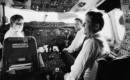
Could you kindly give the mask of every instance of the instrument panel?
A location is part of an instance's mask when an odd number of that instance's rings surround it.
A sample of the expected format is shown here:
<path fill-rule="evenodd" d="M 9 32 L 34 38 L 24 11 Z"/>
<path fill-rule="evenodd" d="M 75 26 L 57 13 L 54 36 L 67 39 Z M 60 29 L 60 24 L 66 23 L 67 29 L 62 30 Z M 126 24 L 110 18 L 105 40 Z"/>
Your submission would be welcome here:
<path fill-rule="evenodd" d="M 27 28 L 29 32 L 29 29 L 31 34 L 31 35 L 35 37 L 37 42 L 38 46 L 49 45 L 56 46 L 60 44 L 65 44 L 65 40 L 69 40 L 70 39 L 69 37 L 73 37 L 73 38 L 70 38 L 73 39 L 74 37 L 75 36 L 75 32 L 74 25 L 72 24 L 68 24 L 61 22 L 32 22 L 28 23 L 25 23 L 25 28 Z"/>
<path fill-rule="evenodd" d="M 38 48 L 39 47 L 42 47 L 43 49 L 43 46 L 47 45 L 48 51 L 42 52 L 42 57 L 45 63 L 45 70 L 48 71 L 56 71 L 54 70 L 58 68 L 60 69 L 66 66 L 65 64 L 60 57 L 60 51 L 64 48 L 66 44 L 66 41 L 68 40 L 69 42 L 72 41 L 75 35 L 75 31 L 74 26 L 73 24 L 68 24 L 61 22 L 31 22 L 29 23 L 25 23 L 25 27 L 27 32 L 28 30 L 31 34 L 32 37 L 33 35 L 36 39 Z M 59 50 L 59 51 L 54 51 L 51 49 L 53 46 L 57 46 Z M 68 46 L 70 44 L 68 43 L 67 43 Z"/>
<path fill-rule="evenodd" d="M 60 69 L 66 66 L 66 65 L 62 60 L 61 58 L 60 60 L 60 56 L 59 52 L 55 52 L 49 53 L 44 52 L 43 54 L 42 52 L 42 56 L 45 64 L 45 70 L 47 71 L 52 70 L 50 71 L 55 71 L 56 68 L 59 68 Z"/>

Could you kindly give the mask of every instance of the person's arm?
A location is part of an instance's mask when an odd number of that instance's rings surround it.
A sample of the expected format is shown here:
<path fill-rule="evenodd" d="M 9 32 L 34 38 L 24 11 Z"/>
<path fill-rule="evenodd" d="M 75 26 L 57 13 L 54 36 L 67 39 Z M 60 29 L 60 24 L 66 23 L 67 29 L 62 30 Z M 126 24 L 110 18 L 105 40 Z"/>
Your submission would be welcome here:
<path fill-rule="evenodd" d="M 4 36 L 4 41 L 8 36 L 8 32 L 6 32 Z"/>
<path fill-rule="evenodd" d="M 71 68 L 71 72 L 70 73 L 67 77 L 66 80 L 78 80 L 78 79 L 80 76 L 84 68 L 86 62 L 90 62 L 88 61 L 89 57 L 89 56 L 91 53 L 93 49 L 94 51 L 93 47 L 93 43 L 94 45 L 93 40 L 86 40 L 81 51 L 76 59 L 74 64 Z M 88 68 L 89 64 L 89 63 L 87 63 L 86 65 Z"/>
<path fill-rule="evenodd" d="M 74 52 L 75 50 L 74 51 L 76 44 L 76 43 L 78 39 L 77 35 L 78 37 L 78 33 L 77 33 L 71 44 L 68 48 L 64 48 L 64 50 L 66 50 L 70 53 Z"/>
<path fill-rule="evenodd" d="M 74 39 L 71 44 L 67 49 L 68 52 L 71 53 L 77 50 L 82 44 L 85 37 L 85 34 L 84 36 L 83 31 L 82 33 L 81 31 L 77 33 Z"/>
<path fill-rule="evenodd" d="M 4 47 L 3 46 L 0 41 L 0 49 Z"/>

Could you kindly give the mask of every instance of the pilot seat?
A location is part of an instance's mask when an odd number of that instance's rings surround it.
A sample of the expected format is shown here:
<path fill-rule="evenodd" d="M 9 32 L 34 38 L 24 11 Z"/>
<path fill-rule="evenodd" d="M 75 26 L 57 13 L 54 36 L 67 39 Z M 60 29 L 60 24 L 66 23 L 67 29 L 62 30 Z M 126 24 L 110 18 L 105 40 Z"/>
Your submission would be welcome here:
<path fill-rule="evenodd" d="M 2 62 L 3 62 L 2 73 L 2 80 L 39 80 L 38 77 L 39 69 L 39 65 L 37 51 L 37 46 L 35 38 L 31 37 L 20 38 L 22 37 L 12 38 L 11 37 L 6 39 L 5 39 L 3 43 Z"/>

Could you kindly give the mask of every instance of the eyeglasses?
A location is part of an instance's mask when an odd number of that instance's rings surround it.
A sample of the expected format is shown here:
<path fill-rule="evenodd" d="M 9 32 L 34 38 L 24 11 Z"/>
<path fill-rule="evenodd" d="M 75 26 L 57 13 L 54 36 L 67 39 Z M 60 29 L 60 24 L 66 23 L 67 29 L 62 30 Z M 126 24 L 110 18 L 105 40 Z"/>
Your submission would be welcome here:
<path fill-rule="evenodd" d="M 23 25 L 25 23 L 14 23 L 17 25 Z"/>

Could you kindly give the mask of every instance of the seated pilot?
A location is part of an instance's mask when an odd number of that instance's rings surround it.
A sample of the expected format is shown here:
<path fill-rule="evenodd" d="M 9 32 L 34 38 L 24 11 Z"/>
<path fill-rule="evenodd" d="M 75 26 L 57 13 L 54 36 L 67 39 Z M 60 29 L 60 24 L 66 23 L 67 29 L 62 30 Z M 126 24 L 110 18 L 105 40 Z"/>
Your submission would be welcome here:
<path fill-rule="evenodd" d="M 17 15 L 13 15 L 10 19 L 10 28 L 5 34 L 4 39 L 8 38 L 9 37 L 25 37 L 23 30 L 24 24 L 24 19 L 21 15 L 15 14 Z M 44 63 L 42 59 L 41 55 L 39 55 L 40 66 L 44 66 Z M 0 69 L 2 66 L 2 59 L 0 62 Z"/>
<path fill-rule="evenodd" d="M 63 51 L 65 51 L 65 50 L 69 52 L 69 53 L 73 53 L 74 57 L 76 58 L 80 50 L 79 49 L 80 45 L 81 46 L 86 35 L 84 35 L 84 27 L 82 27 L 82 25 L 83 21 L 79 18 L 76 18 L 75 21 L 76 24 L 75 28 L 76 32 L 77 32 L 75 37 L 71 44 L 68 48 L 64 48 Z"/>
<path fill-rule="evenodd" d="M 91 72 L 94 70 L 96 71 L 97 67 L 95 67 L 94 62 L 95 64 L 96 60 L 104 56 L 109 54 L 110 51 L 109 46 L 105 39 L 100 35 L 99 36 L 99 31 L 101 31 L 103 27 L 104 23 L 102 16 L 103 15 L 99 12 L 95 12 L 91 11 L 87 13 L 85 18 L 84 29 L 85 29 L 84 34 L 86 35 L 87 33 L 88 39 L 86 39 L 81 50 L 74 63 L 71 67 L 71 69 L 70 73 L 68 73 L 64 76 L 65 78 L 65 80 L 78 80 L 80 77 L 82 73 L 83 75 L 84 80 L 94 80 L 96 76 L 95 77 L 96 73 L 97 72 Z"/>

